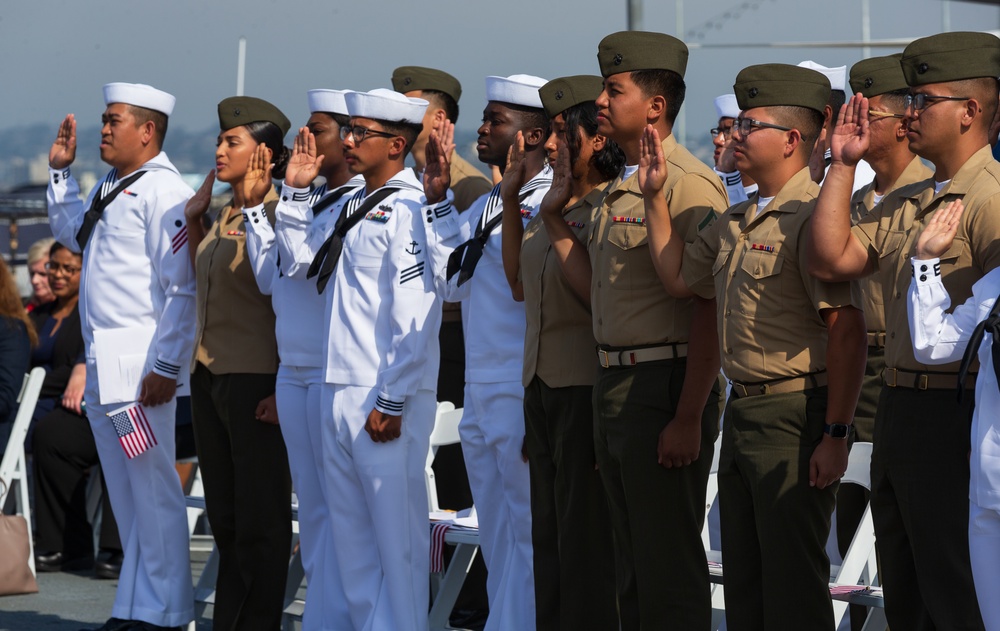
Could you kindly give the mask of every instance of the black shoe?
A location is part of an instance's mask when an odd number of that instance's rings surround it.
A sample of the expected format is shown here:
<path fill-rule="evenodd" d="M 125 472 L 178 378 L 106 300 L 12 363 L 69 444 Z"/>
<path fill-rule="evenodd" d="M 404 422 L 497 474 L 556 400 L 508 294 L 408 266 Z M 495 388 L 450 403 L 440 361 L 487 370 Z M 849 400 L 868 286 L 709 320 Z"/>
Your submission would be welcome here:
<path fill-rule="evenodd" d="M 93 564 L 93 558 L 84 557 L 80 557 L 69 559 L 61 552 L 45 552 L 36 555 L 35 560 L 36 570 L 42 572 L 51 572 L 68 571 L 89 569 Z"/>
<path fill-rule="evenodd" d="M 103 579 L 118 579 L 120 575 L 123 558 L 123 552 L 105 551 L 101 551 L 95 564 L 94 563 L 95 577 Z"/>
<path fill-rule="evenodd" d="M 161 626 L 146 622 L 140 622 L 137 626 L 132 629 L 135 631 L 182 631 L 182 627 L 178 626 L 169 627 L 165 626 Z"/>
<path fill-rule="evenodd" d="M 101 627 L 94 629 L 82 629 L 79 631 L 126 631 L 140 628 L 137 626 L 143 623 L 133 620 L 125 620 L 112 617 L 105 622 Z"/>

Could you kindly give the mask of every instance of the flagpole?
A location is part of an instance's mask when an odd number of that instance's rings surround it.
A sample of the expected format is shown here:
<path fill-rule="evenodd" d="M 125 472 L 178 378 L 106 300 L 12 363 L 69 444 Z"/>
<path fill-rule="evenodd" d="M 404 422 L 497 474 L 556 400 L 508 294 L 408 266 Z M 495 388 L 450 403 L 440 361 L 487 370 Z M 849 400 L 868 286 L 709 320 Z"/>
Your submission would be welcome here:
<path fill-rule="evenodd" d="M 236 96 L 244 96 L 245 63 L 246 49 L 246 38 L 240 36 L 238 50 L 238 59 Z"/>

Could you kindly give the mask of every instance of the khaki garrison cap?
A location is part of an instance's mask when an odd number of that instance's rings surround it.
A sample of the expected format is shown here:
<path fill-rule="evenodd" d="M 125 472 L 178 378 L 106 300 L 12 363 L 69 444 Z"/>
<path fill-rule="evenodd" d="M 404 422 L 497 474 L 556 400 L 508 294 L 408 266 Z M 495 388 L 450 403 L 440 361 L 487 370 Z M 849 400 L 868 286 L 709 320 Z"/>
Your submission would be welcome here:
<path fill-rule="evenodd" d="M 895 91 L 908 89 L 908 86 L 900 62 L 902 54 L 898 53 L 890 56 L 882 56 L 865 59 L 853 65 L 850 71 L 850 85 L 853 92 L 860 93 L 867 98 Z"/>
<path fill-rule="evenodd" d="M 218 113 L 220 129 L 224 131 L 240 126 L 255 122 L 271 122 L 279 127 L 284 136 L 292 126 L 288 118 L 275 106 L 261 99 L 244 96 L 236 96 L 225 99 L 218 104 Z"/>
<path fill-rule="evenodd" d="M 553 79 L 538 89 L 546 115 L 552 118 L 572 107 L 581 103 L 596 101 L 603 89 L 603 81 L 601 77 L 588 75 L 578 75 Z"/>
<path fill-rule="evenodd" d="M 453 76 L 445 72 L 430 68 L 414 66 L 404 66 L 397 68 L 393 71 L 391 82 L 394 90 L 401 93 L 405 93 L 420 90 L 432 90 L 445 93 L 458 103 L 462 91 L 460 82 Z"/>
<path fill-rule="evenodd" d="M 683 42 L 669 35 L 653 32 L 631 31 L 622 31 L 607 36 L 599 43 L 598 58 L 602 75 L 606 77 L 620 73 L 644 70 L 668 70 L 678 73 L 683 79 L 688 59 L 688 48 Z"/>
<path fill-rule="evenodd" d="M 901 61 L 902 69 L 907 82 L 911 86 L 987 77 L 1000 78 L 1000 39 L 991 34 L 982 32 L 950 32 L 936 35 L 915 40 L 905 48 Z"/>
<path fill-rule="evenodd" d="M 733 87 L 741 111 L 759 107 L 780 106 L 796 106 L 808 108 L 823 113 L 829 99 L 831 91 L 829 79 L 821 73 L 810 69 L 792 65 L 771 63 L 751 66 L 740 71 Z"/>

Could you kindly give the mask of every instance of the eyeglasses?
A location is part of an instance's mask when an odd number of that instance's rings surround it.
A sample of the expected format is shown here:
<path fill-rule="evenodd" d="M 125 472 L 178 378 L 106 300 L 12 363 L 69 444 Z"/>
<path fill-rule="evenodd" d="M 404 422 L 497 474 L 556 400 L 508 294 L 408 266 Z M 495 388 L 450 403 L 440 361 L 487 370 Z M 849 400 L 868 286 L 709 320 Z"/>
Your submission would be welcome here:
<path fill-rule="evenodd" d="M 342 140 L 346 140 L 348 136 L 352 136 L 356 144 L 360 144 L 368 136 L 378 136 L 390 138 L 396 137 L 397 135 L 381 131 L 371 129 L 360 126 L 344 126 L 340 128 L 340 136 Z"/>
<path fill-rule="evenodd" d="M 889 118 L 895 118 L 900 119 L 904 118 L 904 114 L 899 114 L 888 112 L 870 109 L 868 112 L 869 116 L 875 118 L 876 120 L 880 119 Z"/>
<path fill-rule="evenodd" d="M 733 128 L 732 126 L 725 128 L 713 128 L 709 130 L 710 135 L 713 139 L 717 137 L 721 134 L 727 139 L 731 137 Z"/>
<path fill-rule="evenodd" d="M 745 138 L 756 129 L 763 128 L 777 129 L 783 131 L 791 131 L 793 128 L 786 127 L 759 121 L 754 119 L 741 117 L 736 119 L 732 129 L 739 131 L 740 135 Z"/>
<path fill-rule="evenodd" d="M 937 101 L 951 100 L 958 101 L 968 100 L 970 97 L 954 96 L 932 95 L 929 94 L 919 93 L 917 94 L 909 94 L 905 96 L 904 101 L 905 110 L 912 108 L 915 112 L 919 112 L 925 109 Z"/>
<path fill-rule="evenodd" d="M 71 276 L 81 271 L 81 267 L 67 265 L 63 265 L 50 261 L 45 264 L 45 270 L 51 273 L 57 273 L 62 272 L 70 276 Z"/>

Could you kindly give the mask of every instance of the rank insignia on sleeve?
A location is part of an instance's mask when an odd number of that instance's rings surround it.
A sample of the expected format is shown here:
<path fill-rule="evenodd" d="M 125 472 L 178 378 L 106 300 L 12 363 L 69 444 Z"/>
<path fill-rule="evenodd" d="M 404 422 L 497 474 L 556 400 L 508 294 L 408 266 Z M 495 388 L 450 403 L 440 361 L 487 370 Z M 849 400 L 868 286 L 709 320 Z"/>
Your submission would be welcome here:
<path fill-rule="evenodd" d="M 752 250 L 762 251 L 772 253 L 775 251 L 775 246 L 754 243 L 751 247 Z"/>
<path fill-rule="evenodd" d="M 187 226 L 185 225 L 178 230 L 172 238 L 172 254 L 177 254 L 180 249 L 188 242 L 188 235 Z"/>
<path fill-rule="evenodd" d="M 424 274 L 425 262 L 421 261 L 400 271 L 400 284 L 404 284 L 411 280 L 421 277 Z"/>

